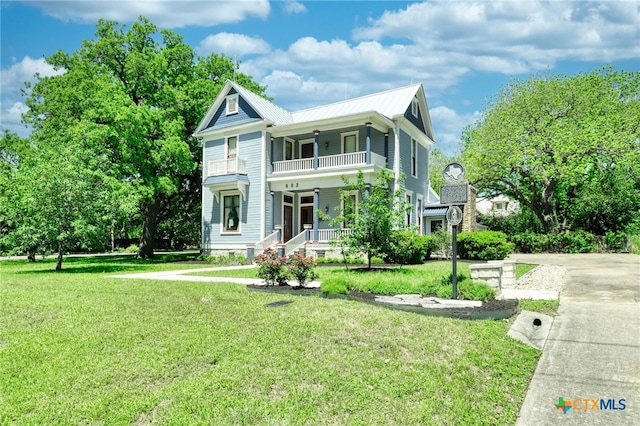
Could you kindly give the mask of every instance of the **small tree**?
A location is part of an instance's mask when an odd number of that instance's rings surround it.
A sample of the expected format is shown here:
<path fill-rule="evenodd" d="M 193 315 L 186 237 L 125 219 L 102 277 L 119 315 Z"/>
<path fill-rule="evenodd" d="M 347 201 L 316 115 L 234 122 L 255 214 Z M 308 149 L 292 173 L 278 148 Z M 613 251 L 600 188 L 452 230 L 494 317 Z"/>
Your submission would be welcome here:
<path fill-rule="evenodd" d="M 343 177 L 346 187 L 339 192 L 344 206 L 339 215 L 331 221 L 331 225 L 339 228 L 337 238 L 331 243 L 341 248 L 343 255 L 358 254 L 366 254 L 369 269 L 371 269 L 371 259 L 376 256 L 383 257 L 392 247 L 394 242 L 391 236 L 393 230 L 402 228 L 404 215 L 408 207 L 402 199 L 402 189 L 393 192 L 394 182 L 393 174 L 383 168 L 372 183 L 366 183 L 363 172 L 359 171 L 355 181 L 351 182 Z M 354 195 L 361 201 L 354 203 Z"/>

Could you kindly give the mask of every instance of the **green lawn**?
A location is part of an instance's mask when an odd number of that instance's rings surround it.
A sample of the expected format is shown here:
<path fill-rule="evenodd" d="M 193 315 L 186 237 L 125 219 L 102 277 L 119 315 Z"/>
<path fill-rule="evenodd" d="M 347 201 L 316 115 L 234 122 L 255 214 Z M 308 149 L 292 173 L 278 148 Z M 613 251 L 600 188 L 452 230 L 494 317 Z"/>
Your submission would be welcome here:
<path fill-rule="evenodd" d="M 216 424 L 400 424 L 513 424 L 541 352 L 506 336 L 508 324 L 504 321 L 469 321 L 422 316 L 344 300 L 296 296 L 286 297 L 294 303 L 276 308 L 264 306 L 284 296 L 247 291 L 242 285 L 230 284 L 117 279 L 107 276 L 111 273 L 176 269 L 203 265 L 154 264 L 130 259 L 66 259 L 63 272 L 53 272 L 54 259 L 36 262 L 8 261 L 0 262 L 0 424 Z"/>

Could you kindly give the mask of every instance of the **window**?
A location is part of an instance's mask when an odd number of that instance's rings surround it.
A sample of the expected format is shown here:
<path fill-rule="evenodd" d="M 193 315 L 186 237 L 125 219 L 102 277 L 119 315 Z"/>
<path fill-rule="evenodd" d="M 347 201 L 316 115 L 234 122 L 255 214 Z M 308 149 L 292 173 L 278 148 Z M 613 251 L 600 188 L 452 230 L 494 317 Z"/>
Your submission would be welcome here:
<path fill-rule="evenodd" d="M 238 113 L 238 95 L 236 94 L 234 95 L 229 95 L 226 99 L 226 115 L 229 115 Z"/>
<path fill-rule="evenodd" d="M 293 160 L 293 141 L 289 140 L 285 140 L 284 150 L 284 154 L 285 160 Z"/>
<path fill-rule="evenodd" d="M 412 209 L 408 207 L 406 215 L 406 226 L 409 227 L 412 225 Z M 406 194 L 406 202 L 407 206 L 411 207 L 412 206 L 411 199 L 412 198 L 410 194 Z"/>
<path fill-rule="evenodd" d="M 236 158 L 237 150 L 237 136 L 231 136 L 233 137 L 228 137 L 226 141 L 226 152 L 227 150 L 226 158 L 229 159 Z"/>
<path fill-rule="evenodd" d="M 430 223 L 430 234 L 434 234 L 438 232 L 442 227 L 443 229 L 443 220 L 431 220 Z"/>
<path fill-rule="evenodd" d="M 240 196 L 236 194 L 232 195 L 227 195 L 223 196 L 223 232 L 238 232 L 240 228 Z"/>
<path fill-rule="evenodd" d="M 357 214 L 357 193 L 347 194 L 343 195 L 342 200 L 342 210 L 343 214 L 346 219 L 343 223 L 343 228 L 349 228 L 351 225 L 350 216 L 356 214 Z"/>
<path fill-rule="evenodd" d="M 358 132 L 353 132 L 349 133 L 342 133 L 342 153 L 350 153 L 357 152 L 359 149 Z"/>
<path fill-rule="evenodd" d="M 419 110 L 418 99 L 414 97 L 414 98 L 411 105 L 411 112 L 413 116 L 417 118 L 419 114 Z"/>
<path fill-rule="evenodd" d="M 411 173 L 413 177 L 417 177 L 417 142 L 414 138 L 411 141 Z"/>

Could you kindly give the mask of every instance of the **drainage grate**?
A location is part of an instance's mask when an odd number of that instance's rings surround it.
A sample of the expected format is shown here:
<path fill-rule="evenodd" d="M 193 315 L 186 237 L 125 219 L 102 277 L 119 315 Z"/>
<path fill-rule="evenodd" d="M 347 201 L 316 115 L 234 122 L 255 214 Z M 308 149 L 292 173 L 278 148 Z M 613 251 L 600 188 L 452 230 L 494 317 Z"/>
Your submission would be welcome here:
<path fill-rule="evenodd" d="M 268 307 L 275 307 L 284 306 L 289 304 L 293 302 L 290 300 L 281 300 L 279 301 L 271 302 L 266 304 L 265 306 Z"/>

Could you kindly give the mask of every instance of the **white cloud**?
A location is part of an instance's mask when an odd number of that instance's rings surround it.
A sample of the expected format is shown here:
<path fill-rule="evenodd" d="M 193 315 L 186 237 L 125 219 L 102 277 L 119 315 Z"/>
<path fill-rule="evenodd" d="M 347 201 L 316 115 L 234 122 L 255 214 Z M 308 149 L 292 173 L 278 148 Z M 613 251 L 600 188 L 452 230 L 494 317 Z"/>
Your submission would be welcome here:
<path fill-rule="evenodd" d="M 242 56 L 252 54 L 264 54 L 270 52 L 270 47 L 268 43 L 259 37 L 252 37 L 245 35 L 222 32 L 214 35 L 210 35 L 201 41 L 196 50 L 200 55 L 207 55 L 212 52 L 223 53 L 231 57 L 236 56 Z"/>
<path fill-rule="evenodd" d="M 239 22 L 253 16 L 266 19 L 270 12 L 270 4 L 268 0 L 216 1 L 189 0 L 181 1 L 148 0 L 126 1 L 54 1 L 38 0 L 29 3 L 40 7 L 47 14 L 63 21 L 74 21 L 88 23 L 93 23 L 100 19 L 114 20 L 120 22 L 131 22 L 137 20 L 139 16 L 144 16 L 160 27 L 167 28 L 178 28 L 191 25 L 196 26 L 214 26 L 219 24 Z"/>
<path fill-rule="evenodd" d="M 22 114 L 27 112 L 29 109 L 23 102 L 14 102 L 7 108 L 3 108 L 7 104 L 4 99 L 2 103 L 3 107 L 0 111 L 0 131 L 8 130 L 17 133 L 20 137 L 25 137 L 31 132 L 25 125 L 21 123 L 21 118 Z"/>
<path fill-rule="evenodd" d="M 367 27 L 358 28 L 353 32 L 354 40 L 367 40 L 405 39 L 426 55 L 456 55 L 474 69 L 508 74 L 529 72 L 546 68 L 561 60 L 606 61 L 637 58 L 640 54 L 640 15 L 637 2 L 549 2 L 531 1 L 491 2 L 447 2 L 434 1 L 411 4 L 405 9 L 385 12 L 379 19 L 370 19 Z"/>
<path fill-rule="evenodd" d="M 37 80 L 33 75 L 38 74 L 43 77 L 62 74 L 64 71 L 57 71 L 42 58 L 38 59 L 33 59 L 26 55 L 21 61 L 13 64 L 9 68 L 0 70 L 0 87 L 3 97 L 8 94 L 16 95 L 20 93 L 20 89 L 24 88 L 24 82 L 34 82 Z"/>
<path fill-rule="evenodd" d="M 307 11 L 306 7 L 301 3 L 297 1 L 293 0 L 286 0 L 281 2 L 281 7 L 285 14 L 290 15 L 294 14 L 303 13 Z"/>
<path fill-rule="evenodd" d="M 446 106 L 438 106 L 430 109 L 430 114 L 434 128 L 436 140 L 436 147 L 449 156 L 459 153 L 460 144 L 460 136 L 466 127 L 475 123 L 481 118 L 481 113 L 477 111 L 467 114 L 460 114 L 456 111 Z"/>

